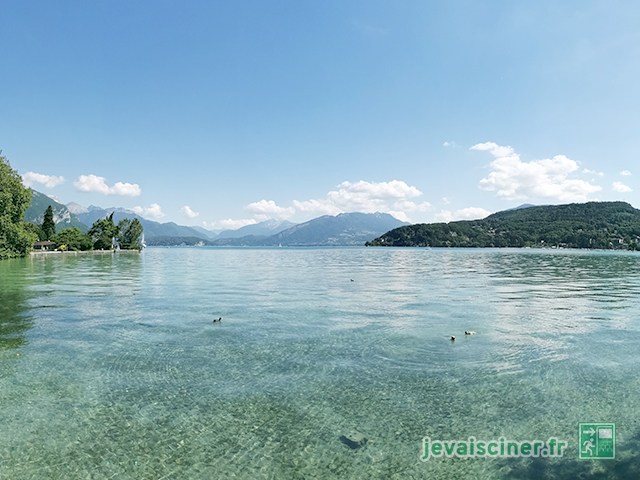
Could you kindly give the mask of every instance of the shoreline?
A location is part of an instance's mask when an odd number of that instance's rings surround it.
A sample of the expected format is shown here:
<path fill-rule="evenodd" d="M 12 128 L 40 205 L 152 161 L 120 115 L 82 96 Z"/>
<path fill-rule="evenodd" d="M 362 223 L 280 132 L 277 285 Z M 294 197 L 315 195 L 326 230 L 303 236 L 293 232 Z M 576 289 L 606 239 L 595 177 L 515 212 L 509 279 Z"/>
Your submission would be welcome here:
<path fill-rule="evenodd" d="M 59 250 L 51 251 L 32 251 L 29 256 L 56 255 L 62 254 L 63 255 L 69 255 L 100 254 L 105 254 L 128 253 L 135 253 L 139 254 L 142 250 L 130 250 L 120 249 L 118 250 L 99 250 L 77 251 L 57 251 Z"/>

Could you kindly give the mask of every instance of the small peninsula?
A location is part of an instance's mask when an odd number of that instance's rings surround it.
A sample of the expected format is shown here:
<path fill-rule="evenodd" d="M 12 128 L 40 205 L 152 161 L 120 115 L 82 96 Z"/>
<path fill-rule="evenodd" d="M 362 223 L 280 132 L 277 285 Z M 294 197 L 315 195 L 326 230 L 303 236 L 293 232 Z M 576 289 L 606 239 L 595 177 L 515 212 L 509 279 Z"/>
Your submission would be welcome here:
<path fill-rule="evenodd" d="M 549 206 L 534 206 L 498 212 L 481 220 L 409 225 L 394 229 L 367 243 L 366 246 L 445 247 L 550 247 L 596 249 L 640 250 L 640 210 L 636 209 L 626 202 L 589 202 Z"/>

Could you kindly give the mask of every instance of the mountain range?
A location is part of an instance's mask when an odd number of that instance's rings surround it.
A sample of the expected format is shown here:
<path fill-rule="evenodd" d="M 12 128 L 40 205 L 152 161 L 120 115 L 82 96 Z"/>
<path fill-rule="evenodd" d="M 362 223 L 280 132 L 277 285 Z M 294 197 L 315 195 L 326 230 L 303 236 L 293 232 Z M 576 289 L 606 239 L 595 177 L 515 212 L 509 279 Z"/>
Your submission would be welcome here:
<path fill-rule="evenodd" d="M 288 221 L 281 221 L 273 219 L 270 219 L 259 223 L 247 225 L 236 230 L 227 230 L 221 231 L 218 235 L 214 237 L 216 240 L 230 238 L 239 238 L 247 236 L 269 236 L 274 235 L 297 225 Z"/>
<path fill-rule="evenodd" d="M 126 218 L 137 218 L 142 224 L 147 245 L 199 245 L 244 246 L 292 245 L 299 246 L 343 245 L 360 245 L 394 228 L 407 224 L 398 220 L 389 214 L 379 213 L 368 214 L 360 213 L 346 213 L 335 216 L 325 215 L 301 224 L 271 219 L 234 230 L 210 231 L 200 227 L 181 226 L 173 222 L 162 223 L 144 219 L 131 210 L 115 207 L 105 208 L 94 206 L 85 207 L 74 202 L 64 205 L 43 194 L 32 189 L 32 204 L 25 214 L 25 221 L 41 225 L 47 206 L 52 205 L 57 230 L 74 226 L 86 233 L 94 222 L 113 214 L 114 223 Z"/>
<path fill-rule="evenodd" d="M 270 236 L 258 235 L 248 235 L 237 238 L 216 238 L 211 245 L 241 246 L 351 246 L 362 245 L 369 240 L 391 229 L 407 224 L 386 213 L 343 213 L 335 216 L 325 215 L 291 227 Z"/>

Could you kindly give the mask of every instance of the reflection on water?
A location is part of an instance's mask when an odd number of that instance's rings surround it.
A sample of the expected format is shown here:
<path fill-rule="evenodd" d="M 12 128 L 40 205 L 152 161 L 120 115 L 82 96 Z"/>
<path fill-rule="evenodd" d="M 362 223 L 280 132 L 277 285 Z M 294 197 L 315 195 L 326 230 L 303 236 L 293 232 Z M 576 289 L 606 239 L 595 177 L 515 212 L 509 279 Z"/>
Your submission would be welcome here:
<path fill-rule="evenodd" d="M 34 324 L 30 313 L 31 308 L 28 302 L 33 295 L 28 288 L 29 268 L 23 259 L 9 260 L 0 262 L 0 351 L 14 349 L 18 349 L 27 344 L 26 333 Z"/>
<path fill-rule="evenodd" d="M 1 319 L 0 342 L 18 342 L 0 350 L 0 478 L 452 478 L 636 478 L 640 473 L 636 452 L 640 444 L 640 380 L 635 373 L 640 366 L 640 256 L 626 253 L 480 249 L 265 249 L 149 248 L 139 255 L 48 256 L 0 263 Z M 475 438 L 546 439 L 553 436 L 569 441 L 564 459 L 418 459 L 423 436 L 441 440 Z M 577 462 L 577 424 L 582 421 L 615 421 L 618 439 L 616 462 Z M 355 428 L 369 439 L 365 447 L 352 450 L 338 439 Z M 465 338 L 464 330 L 475 330 L 478 334 Z M 222 315 L 222 324 L 211 323 Z"/>

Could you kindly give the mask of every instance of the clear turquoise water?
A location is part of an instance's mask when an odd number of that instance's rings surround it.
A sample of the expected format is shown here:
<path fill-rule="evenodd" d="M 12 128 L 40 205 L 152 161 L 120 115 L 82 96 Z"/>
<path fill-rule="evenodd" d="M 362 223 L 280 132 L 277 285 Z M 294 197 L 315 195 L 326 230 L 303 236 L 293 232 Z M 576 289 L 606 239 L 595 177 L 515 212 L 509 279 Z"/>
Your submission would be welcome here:
<path fill-rule="evenodd" d="M 253 478 L 278 479 L 337 478 L 387 479 L 640 478 L 640 255 L 627 253 L 488 249 L 258 249 L 148 248 L 141 254 L 34 257 L 0 262 L 0 479 L 144 479 Z M 516 440 L 560 438 L 570 442 L 563 458 L 442 458 L 419 462 L 423 436 L 444 440 L 505 437 Z M 579 421 L 616 421 L 618 458 L 614 461 L 578 461 L 577 432 Z M 352 450 L 338 439 L 354 428 L 370 439 L 364 447 Z M 478 334 L 464 338 L 466 328 Z M 222 315 L 222 324 L 211 323 Z"/>

